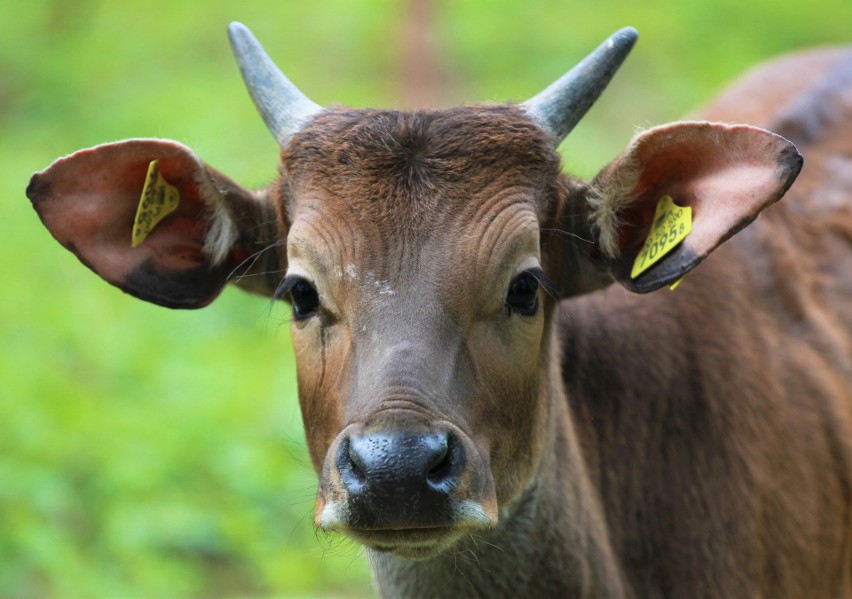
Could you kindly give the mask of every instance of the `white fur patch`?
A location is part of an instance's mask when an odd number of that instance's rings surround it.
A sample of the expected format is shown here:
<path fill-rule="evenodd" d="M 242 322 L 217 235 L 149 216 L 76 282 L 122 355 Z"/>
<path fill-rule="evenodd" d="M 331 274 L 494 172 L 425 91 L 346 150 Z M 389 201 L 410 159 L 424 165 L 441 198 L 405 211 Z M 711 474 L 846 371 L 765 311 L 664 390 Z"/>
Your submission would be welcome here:
<path fill-rule="evenodd" d="M 346 510 L 344 505 L 337 501 L 329 501 L 324 506 L 321 513 L 315 522 L 317 526 L 323 530 L 329 531 L 338 529 L 343 523 L 345 519 Z"/>
<path fill-rule="evenodd" d="M 462 500 L 453 502 L 453 514 L 456 519 L 467 526 L 472 526 L 476 528 L 490 528 L 496 526 L 497 522 L 485 512 L 481 504 L 469 499 Z"/>

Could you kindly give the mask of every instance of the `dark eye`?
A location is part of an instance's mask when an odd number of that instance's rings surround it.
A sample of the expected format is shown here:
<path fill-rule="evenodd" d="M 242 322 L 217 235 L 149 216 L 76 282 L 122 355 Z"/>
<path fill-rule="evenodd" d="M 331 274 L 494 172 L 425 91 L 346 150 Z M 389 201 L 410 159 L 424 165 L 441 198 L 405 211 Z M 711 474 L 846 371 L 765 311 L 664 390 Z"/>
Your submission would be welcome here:
<path fill-rule="evenodd" d="M 317 292 L 313 285 L 305 279 L 297 277 L 285 282 L 285 287 L 283 294 L 289 293 L 292 301 L 293 311 L 293 316 L 295 320 L 304 320 L 317 314 L 319 307 L 319 297 Z"/>
<path fill-rule="evenodd" d="M 522 315 L 531 316 L 536 313 L 538 306 L 538 295 L 539 283 L 535 276 L 529 272 L 523 272 L 516 277 L 511 283 L 506 298 L 506 305 L 510 312 L 516 312 Z"/>

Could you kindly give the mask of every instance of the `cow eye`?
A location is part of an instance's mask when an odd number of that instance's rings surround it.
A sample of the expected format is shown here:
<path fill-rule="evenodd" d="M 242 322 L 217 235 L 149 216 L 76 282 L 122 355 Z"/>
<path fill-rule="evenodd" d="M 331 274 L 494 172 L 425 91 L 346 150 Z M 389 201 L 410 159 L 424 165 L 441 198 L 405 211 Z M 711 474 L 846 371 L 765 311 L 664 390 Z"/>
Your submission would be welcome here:
<path fill-rule="evenodd" d="M 509 287 L 506 299 L 506 305 L 510 313 L 515 312 L 527 316 L 531 316 L 536 313 L 538 306 L 538 297 L 539 283 L 535 276 L 529 272 L 523 272 L 513 279 Z"/>
<path fill-rule="evenodd" d="M 299 279 L 293 286 L 291 290 L 291 296 L 293 304 L 293 310 L 294 318 L 298 320 L 306 319 L 316 314 L 319 307 L 319 297 L 315 288 L 307 281 L 303 279 Z"/>
<path fill-rule="evenodd" d="M 291 299 L 294 319 L 298 321 L 307 319 L 317 314 L 319 309 L 319 296 L 314 286 L 306 279 L 299 277 L 287 277 L 284 282 L 276 293 L 279 296 L 285 296 L 289 293 Z"/>

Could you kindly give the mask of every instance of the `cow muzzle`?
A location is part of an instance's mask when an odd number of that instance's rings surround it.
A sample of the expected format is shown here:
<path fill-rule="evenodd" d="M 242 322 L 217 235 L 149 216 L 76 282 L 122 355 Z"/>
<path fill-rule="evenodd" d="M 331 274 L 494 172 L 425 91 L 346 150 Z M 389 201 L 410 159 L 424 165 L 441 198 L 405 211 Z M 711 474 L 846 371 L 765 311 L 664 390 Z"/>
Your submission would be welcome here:
<path fill-rule="evenodd" d="M 491 528 L 497 525 L 497 502 L 487 458 L 461 430 L 449 423 L 445 422 L 411 428 L 366 427 L 359 425 L 348 426 L 337 438 L 328 452 L 318 495 L 317 525 L 323 529 L 340 531 L 372 549 L 389 552 L 408 559 L 422 559 L 440 553 L 464 535 Z"/>

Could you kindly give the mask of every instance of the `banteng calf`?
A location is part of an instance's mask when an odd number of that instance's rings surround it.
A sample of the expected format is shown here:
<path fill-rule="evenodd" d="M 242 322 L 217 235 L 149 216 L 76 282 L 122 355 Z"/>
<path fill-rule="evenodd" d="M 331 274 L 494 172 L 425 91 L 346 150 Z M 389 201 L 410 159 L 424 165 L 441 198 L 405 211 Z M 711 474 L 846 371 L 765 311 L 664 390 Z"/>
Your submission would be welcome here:
<path fill-rule="evenodd" d="M 785 59 L 753 73 L 693 120 L 644 130 L 589 183 L 561 174 L 556 148 L 600 94 L 637 39 L 633 29 L 621 30 L 561 79 L 522 105 L 484 105 L 414 113 L 317 107 L 284 77 L 245 27 L 233 23 L 230 36 L 250 93 L 281 148 L 281 177 L 266 189 L 246 191 L 173 140 L 135 139 L 78 151 L 33 177 L 27 192 L 47 229 L 88 267 L 129 294 L 171 308 L 199 308 L 212 301 L 227 282 L 291 302 L 301 408 L 311 457 L 319 478 L 315 522 L 323 530 L 340 531 L 366 546 L 379 592 L 399 597 L 852 597 L 852 202 L 852 51 L 819 51 Z M 676 289 L 641 295 L 677 281 L 788 191 L 803 163 L 790 139 L 798 144 L 809 164 L 787 199 L 724 246 Z"/>

